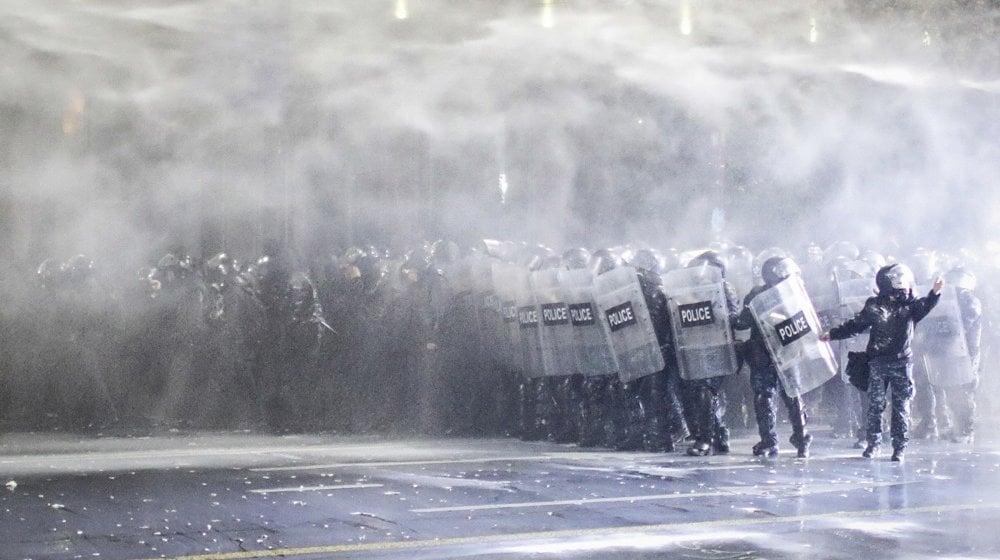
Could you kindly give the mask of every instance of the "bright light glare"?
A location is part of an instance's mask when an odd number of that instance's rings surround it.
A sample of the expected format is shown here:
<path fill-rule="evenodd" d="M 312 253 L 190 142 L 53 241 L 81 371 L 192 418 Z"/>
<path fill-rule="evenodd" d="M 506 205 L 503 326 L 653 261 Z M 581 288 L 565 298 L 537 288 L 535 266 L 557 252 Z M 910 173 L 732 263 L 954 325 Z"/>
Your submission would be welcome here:
<path fill-rule="evenodd" d="M 506 174 L 502 173 L 499 176 L 499 187 L 501 194 L 501 202 L 504 203 L 506 202 L 506 194 L 508 190 L 509 185 L 507 179 Z"/>
<path fill-rule="evenodd" d="M 408 19 L 409 15 L 407 0 L 396 0 L 395 5 L 394 13 L 394 17 L 399 20 L 403 20 Z"/>
<path fill-rule="evenodd" d="M 693 27 L 692 20 L 692 12 L 690 2 L 686 0 L 682 3 L 681 9 L 680 34 L 687 36 L 691 35 Z"/>
<path fill-rule="evenodd" d="M 543 28 L 549 29 L 553 28 L 555 24 L 554 17 L 554 11 L 553 0 L 543 0 L 542 3 L 541 20 L 541 24 Z"/>
<path fill-rule="evenodd" d="M 810 18 L 810 28 L 809 41 L 812 43 L 816 43 L 818 40 L 818 32 L 817 27 L 816 18 L 812 17 L 814 18 Z"/>

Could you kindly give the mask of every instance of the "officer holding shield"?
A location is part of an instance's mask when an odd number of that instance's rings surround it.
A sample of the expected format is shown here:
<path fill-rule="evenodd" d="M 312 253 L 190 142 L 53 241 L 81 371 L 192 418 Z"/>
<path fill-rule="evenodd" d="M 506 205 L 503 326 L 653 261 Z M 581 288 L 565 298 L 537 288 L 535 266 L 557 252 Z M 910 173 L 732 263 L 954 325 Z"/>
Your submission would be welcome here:
<path fill-rule="evenodd" d="M 787 390 L 780 386 L 778 367 L 768 350 L 767 344 L 751 308 L 751 303 L 757 296 L 796 274 L 800 274 L 800 268 L 790 257 L 772 256 L 762 263 L 760 271 L 763 284 L 753 288 L 746 296 L 743 309 L 734 326 L 738 330 L 751 329 L 750 339 L 744 345 L 745 358 L 750 368 L 750 380 L 754 395 L 754 408 L 760 440 L 752 449 L 753 456 L 775 457 L 778 453 L 777 435 L 775 431 L 776 417 L 776 404 L 774 397 L 779 392 L 787 408 L 793 431 L 790 441 L 797 449 L 798 458 L 807 458 L 812 436 L 806 432 L 806 415 L 804 403 L 800 396 L 790 396 Z"/>
<path fill-rule="evenodd" d="M 975 395 L 979 383 L 981 359 L 980 346 L 982 335 L 982 303 L 974 291 L 976 287 L 976 277 L 971 271 L 963 267 L 956 267 L 946 275 L 947 281 L 955 286 L 963 323 L 967 350 L 974 374 L 972 382 L 948 390 L 951 407 L 955 416 L 954 432 L 950 435 L 953 442 L 971 443 L 973 435 L 975 410 L 976 410 Z"/>
<path fill-rule="evenodd" d="M 721 281 L 721 307 L 716 313 L 727 316 L 718 322 L 727 340 L 729 353 L 717 350 L 704 365 L 704 371 L 697 375 L 682 375 L 681 386 L 686 420 L 694 441 L 687 451 L 690 456 L 704 456 L 712 453 L 729 453 L 729 431 L 724 419 L 726 404 L 722 386 L 726 378 L 738 368 L 729 325 L 733 324 L 740 310 L 735 290 L 725 278 L 725 265 L 716 251 L 706 251 L 691 260 L 685 268 L 711 267 L 718 270 L 718 277 Z M 682 320 L 674 330 L 675 344 L 681 346 L 679 338 L 686 326 Z M 697 313 L 702 309 L 688 305 L 687 313 Z M 714 319 L 708 318 L 706 322 L 712 323 Z M 712 313 L 708 311 L 707 316 L 711 317 Z"/>
<path fill-rule="evenodd" d="M 947 422 L 950 414 L 953 425 L 944 435 L 954 442 L 971 442 L 975 407 L 975 391 L 979 381 L 980 349 L 982 326 L 982 303 L 975 294 L 976 276 L 968 269 L 958 265 L 944 274 L 945 281 L 951 290 L 945 290 L 937 307 L 928 317 L 918 339 L 916 366 L 921 369 L 927 382 L 925 386 L 920 386 L 913 406 L 925 413 L 922 426 L 936 436 L 940 409 L 943 422 Z M 914 428 L 915 438 L 919 430 Z"/>
<path fill-rule="evenodd" d="M 915 325 L 937 305 L 945 281 L 939 276 L 928 295 L 922 298 L 915 298 L 912 293 L 915 283 L 913 272 L 904 264 L 896 263 L 882 268 L 876 274 L 877 295 L 867 300 L 863 309 L 853 318 L 821 335 L 821 340 L 842 340 L 870 329 L 867 351 L 871 370 L 870 375 L 867 432 L 867 446 L 862 455 L 866 458 L 871 458 L 878 454 L 882 440 L 882 414 L 886 405 L 886 393 L 891 387 L 892 395 L 891 433 L 893 449 L 892 461 L 902 461 L 907 442 L 910 419 L 910 403 L 914 393 L 913 381 L 912 342 Z"/>

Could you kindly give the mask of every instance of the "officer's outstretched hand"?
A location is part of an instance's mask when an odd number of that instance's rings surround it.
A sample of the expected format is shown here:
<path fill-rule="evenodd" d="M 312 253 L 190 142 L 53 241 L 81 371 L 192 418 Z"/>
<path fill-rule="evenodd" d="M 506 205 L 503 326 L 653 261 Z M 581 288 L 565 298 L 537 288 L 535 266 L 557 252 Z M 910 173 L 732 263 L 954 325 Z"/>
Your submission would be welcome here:
<path fill-rule="evenodd" d="M 940 294 L 945 284 L 943 276 L 938 276 L 935 281 L 932 287 L 932 290 L 936 296 Z"/>
<path fill-rule="evenodd" d="M 822 341 L 830 341 L 830 335 L 829 331 L 825 331 L 819 335 L 819 339 Z"/>

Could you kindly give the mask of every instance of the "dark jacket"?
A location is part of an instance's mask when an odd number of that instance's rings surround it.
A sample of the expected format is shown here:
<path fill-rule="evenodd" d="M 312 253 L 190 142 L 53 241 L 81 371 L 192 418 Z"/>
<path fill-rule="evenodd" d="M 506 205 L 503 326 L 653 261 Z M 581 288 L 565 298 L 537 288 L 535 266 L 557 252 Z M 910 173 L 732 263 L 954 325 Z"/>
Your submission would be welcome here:
<path fill-rule="evenodd" d="M 911 359 L 912 353 L 911 346 L 915 325 L 927 315 L 937 303 L 941 296 L 930 291 L 926 297 L 893 302 L 886 296 L 876 296 L 868 299 L 863 309 L 851 319 L 838 326 L 831 329 L 829 333 L 832 340 L 839 340 L 851 337 L 870 329 L 867 351 L 871 358 Z"/>
<path fill-rule="evenodd" d="M 742 310 L 733 324 L 735 330 L 751 330 L 750 338 L 743 344 L 742 356 L 752 370 L 759 371 L 772 365 L 772 360 L 768 351 L 762 334 L 754 318 L 749 304 L 755 297 L 771 287 L 763 285 L 758 285 L 753 287 L 744 299 L 744 304 Z"/>
<path fill-rule="evenodd" d="M 669 312 L 665 295 L 662 289 L 662 280 L 658 275 L 640 270 L 637 274 L 640 286 L 652 323 L 660 347 L 666 351 L 672 340 L 672 330 L 669 318 Z"/>

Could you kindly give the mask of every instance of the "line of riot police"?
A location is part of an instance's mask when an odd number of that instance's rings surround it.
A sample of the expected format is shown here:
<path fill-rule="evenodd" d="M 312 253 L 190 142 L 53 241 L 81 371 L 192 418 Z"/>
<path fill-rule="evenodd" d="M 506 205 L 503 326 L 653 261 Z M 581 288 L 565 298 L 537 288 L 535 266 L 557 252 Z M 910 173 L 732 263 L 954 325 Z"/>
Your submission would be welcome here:
<path fill-rule="evenodd" d="M 22 320 L 10 344 L 17 349 L 3 412 L 8 425 L 69 429 L 116 424 L 224 429 L 329 430 L 352 433 L 507 435 L 629 450 L 670 451 L 684 441 L 687 454 L 728 453 L 730 428 L 758 428 L 761 438 L 754 454 L 777 454 L 776 409 L 786 407 L 798 455 L 808 456 L 807 409 L 821 412 L 838 436 L 864 437 L 864 396 L 837 374 L 847 352 L 865 347 L 863 337 L 828 345 L 817 335 L 857 313 L 876 288 L 874 279 L 885 258 L 844 243 L 806 249 L 798 267 L 788 251 L 773 247 L 756 254 L 736 244 L 683 253 L 643 248 L 571 249 L 561 254 L 541 246 L 485 240 L 466 251 L 448 240 L 427 244 L 397 256 L 376 247 L 358 247 L 302 265 L 273 243 L 248 266 L 220 253 L 203 262 L 172 250 L 126 291 L 106 290 L 86 256 L 41 263 L 29 320 Z M 917 340 L 918 408 L 934 428 L 954 417 L 952 439 L 971 439 L 978 373 L 982 307 L 969 288 L 971 273 L 952 264 L 955 288 L 927 321 L 936 326 Z M 935 267 L 923 267 L 919 251 L 910 257 L 916 270 Z M 748 365 L 751 383 L 738 373 Z"/>
<path fill-rule="evenodd" d="M 627 449 L 668 450 L 687 436 L 689 455 L 729 452 L 729 421 L 749 429 L 748 416 L 756 420 L 760 441 L 751 451 L 756 455 L 773 456 L 778 453 L 777 410 L 784 407 L 792 432 L 789 440 L 800 457 L 807 457 L 813 437 L 806 428 L 810 409 L 820 411 L 835 437 L 856 437 L 858 447 L 870 438 L 868 397 L 847 382 L 843 369 L 848 351 L 863 351 L 868 343 L 865 336 L 829 343 L 819 337 L 831 327 L 856 316 L 870 298 L 889 289 L 876 282 L 876 273 L 907 269 L 872 251 L 862 252 L 844 241 L 822 250 L 815 246 L 806 251 L 801 268 L 788 251 L 770 247 L 754 257 L 744 247 L 730 246 L 683 255 L 625 248 L 603 249 L 588 256 L 580 247 L 558 257 L 549 250 L 497 243 L 488 252 L 493 284 L 484 283 L 480 320 L 485 339 L 494 341 L 493 356 L 520 377 L 521 437 Z M 917 387 L 929 399 L 950 392 L 954 403 L 955 440 L 970 441 L 980 358 L 981 305 L 969 289 L 974 276 L 954 262 L 947 270 L 951 288 L 944 291 L 942 306 L 933 307 L 914 344 L 918 372 L 925 369 L 931 380 Z M 902 396 L 892 412 L 909 426 L 908 403 Z M 934 277 L 924 274 L 922 284 L 905 289 L 917 299 Z M 750 383 L 734 373 L 749 365 Z"/>
<path fill-rule="evenodd" d="M 746 287 L 751 272 L 745 247 L 704 251 L 684 259 L 674 252 L 662 253 L 652 249 L 606 248 L 589 255 L 581 247 L 556 256 L 549 251 L 494 243 L 474 267 L 492 269 L 482 287 L 481 331 L 499 333 L 482 338 L 496 342 L 490 352 L 520 377 L 521 437 L 611 447 L 623 450 L 672 451 L 677 443 L 689 439 L 686 453 L 696 456 L 729 452 L 725 382 L 740 370 L 742 350 L 734 329 L 742 308 L 729 274 Z M 778 365 L 774 371 L 794 398 L 817 387 L 835 374 L 834 359 L 826 344 L 818 342 L 819 325 L 798 275 L 788 275 L 756 291 L 765 295 L 745 304 L 749 319 L 744 328 L 777 333 L 784 327 L 772 318 L 800 317 L 794 336 L 783 342 L 776 335 L 760 340 L 769 366 L 773 356 Z M 799 426 L 793 437 L 801 455 L 806 456 L 809 440 Z"/>

